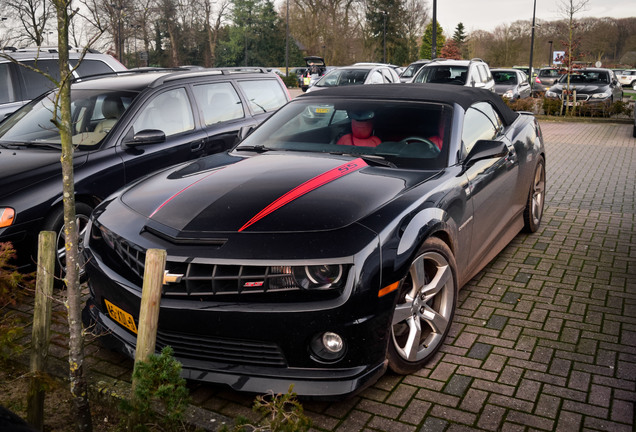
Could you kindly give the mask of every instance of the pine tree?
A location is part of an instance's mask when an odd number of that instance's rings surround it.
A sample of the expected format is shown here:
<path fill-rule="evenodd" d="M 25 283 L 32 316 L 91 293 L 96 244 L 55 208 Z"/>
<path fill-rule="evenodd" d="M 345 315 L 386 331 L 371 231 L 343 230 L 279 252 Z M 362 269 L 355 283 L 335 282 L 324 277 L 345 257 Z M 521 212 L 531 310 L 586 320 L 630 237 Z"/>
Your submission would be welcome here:
<path fill-rule="evenodd" d="M 430 22 L 426 29 L 422 39 L 422 44 L 420 48 L 420 58 L 432 58 L 432 44 L 433 26 Z M 436 38 L 437 52 L 439 52 L 441 47 L 445 45 L 446 40 L 443 34 L 443 30 L 441 26 L 437 23 L 437 32 Z"/>

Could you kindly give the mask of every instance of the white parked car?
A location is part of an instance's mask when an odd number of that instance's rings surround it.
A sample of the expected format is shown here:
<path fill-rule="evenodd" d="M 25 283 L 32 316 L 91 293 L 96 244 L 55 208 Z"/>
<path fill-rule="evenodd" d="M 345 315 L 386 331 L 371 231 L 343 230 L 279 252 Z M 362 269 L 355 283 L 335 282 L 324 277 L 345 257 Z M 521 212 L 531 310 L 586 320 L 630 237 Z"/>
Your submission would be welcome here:
<path fill-rule="evenodd" d="M 622 84 L 620 85 L 631 87 L 636 91 L 636 69 L 629 69 L 621 72 L 617 75 L 618 81 Z"/>
<path fill-rule="evenodd" d="M 342 67 L 329 71 L 307 90 L 309 92 L 331 87 L 354 85 L 394 83 L 400 83 L 400 77 L 390 65 L 367 64 L 365 65 L 357 65 Z"/>

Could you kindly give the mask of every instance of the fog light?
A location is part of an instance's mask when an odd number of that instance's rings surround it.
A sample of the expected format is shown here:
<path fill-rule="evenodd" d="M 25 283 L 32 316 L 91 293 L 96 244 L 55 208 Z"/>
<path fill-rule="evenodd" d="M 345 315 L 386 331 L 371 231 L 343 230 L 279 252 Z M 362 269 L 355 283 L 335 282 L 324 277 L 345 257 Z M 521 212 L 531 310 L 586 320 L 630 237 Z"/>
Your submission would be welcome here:
<path fill-rule="evenodd" d="M 314 337 L 310 346 L 312 354 L 315 356 L 316 360 L 323 362 L 333 362 L 338 360 L 344 356 L 346 349 L 344 341 L 341 336 L 333 332 L 326 332 Z"/>
<path fill-rule="evenodd" d="M 325 332 L 322 337 L 322 342 L 327 351 L 334 353 L 339 353 L 344 347 L 344 343 L 342 339 L 338 334 L 331 332 Z"/>

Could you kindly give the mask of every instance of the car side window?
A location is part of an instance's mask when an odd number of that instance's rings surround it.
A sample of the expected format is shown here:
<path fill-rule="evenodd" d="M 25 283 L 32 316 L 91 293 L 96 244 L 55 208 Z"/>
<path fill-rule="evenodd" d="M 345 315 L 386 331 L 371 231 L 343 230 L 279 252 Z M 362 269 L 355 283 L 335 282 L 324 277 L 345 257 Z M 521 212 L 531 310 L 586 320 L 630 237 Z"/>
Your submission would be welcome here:
<path fill-rule="evenodd" d="M 26 99 L 32 99 L 54 88 L 55 86 L 52 81 L 51 81 L 40 73 L 24 67 L 20 66 L 19 69 L 24 81 L 26 93 Z M 54 79 L 59 81 L 60 77 L 58 60 L 41 59 L 37 61 L 33 60 L 22 61 L 22 63 L 45 72 L 53 77 Z"/>
<path fill-rule="evenodd" d="M 283 105 L 287 102 L 285 91 L 281 86 L 277 80 L 271 79 L 265 79 L 261 80 L 241 80 L 237 82 L 239 86 L 244 93 L 253 112 L 256 114 L 274 111 Z"/>
<path fill-rule="evenodd" d="M 202 111 L 205 125 L 209 126 L 220 122 L 238 119 L 244 117 L 244 110 L 240 98 L 231 83 L 226 82 L 224 83 L 216 83 L 200 85 L 196 85 L 194 94 L 198 105 Z"/>
<path fill-rule="evenodd" d="M 16 97 L 14 89 L 15 85 L 12 78 L 9 63 L 0 63 L 0 103 L 8 103 L 16 101 Z"/>
<path fill-rule="evenodd" d="M 393 83 L 394 81 L 394 79 L 389 70 L 383 69 L 382 72 L 384 78 L 384 82 L 387 83 Z"/>
<path fill-rule="evenodd" d="M 184 132 L 189 131 L 194 129 L 194 119 L 191 106 L 185 88 L 177 88 L 162 93 L 153 98 L 142 110 L 133 124 L 134 133 L 147 129 L 162 130 L 166 136 L 169 136 Z"/>
<path fill-rule="evenodd" d="M 477 67 L 476 68 L 479 75 L 479 81 L 482 82 L 486 82 L 487 80 L 487 76 L 485 71 L 482 65 L 477 65 Z"/>
<path fill-rule="evenodd" d="M 373 71 L 373 72 L 369 80 L 369 83 L 372 84 L 380 84 L 385 82 L 385 81 L 380 71 Z"/>
<path fill-rule="evenodd" d="M 470 74 L 468 83 L 471 85 L 474 83 L 482 82 L 476 67 L 472 67 L 470 71 Z"/>
<path fill-rule="evenodd" d="M 462 134 L 463 157 L 465 157 L 472 149 L 475 144 L 478 140 L 493 140 L 498 134 L 497 129 L 490 117 L 484 110 L 484 105 L 490 106 L 486 103 L 477 103 L 469 108 L 465 113 Z"/>

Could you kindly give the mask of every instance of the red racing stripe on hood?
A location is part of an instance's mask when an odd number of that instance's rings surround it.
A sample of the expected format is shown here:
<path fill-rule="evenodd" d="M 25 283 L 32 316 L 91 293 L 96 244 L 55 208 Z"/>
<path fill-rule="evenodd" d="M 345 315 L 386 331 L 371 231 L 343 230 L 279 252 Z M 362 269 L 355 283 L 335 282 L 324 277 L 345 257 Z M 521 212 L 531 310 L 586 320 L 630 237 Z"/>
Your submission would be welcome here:
<path fill-rule="evenodd" d="M 149 218 L 151 218 L 160 210 L 172 200 L 191 187 L 209 177 L 224 169 L 226 167 L 222 167 L 208 174 L 187 186 L 183 188 L 174 194 L 166 200 L 150 214 Z"/>
<path fill-rule="evenodd" d="M 246 223 L 237 231 L 241 232 L 256 222 L 296 199 L 322 186 L 348 174 L 367 166 L 367 164 L 360 158 L 350 161 L 315 177 L 309 180 L 286 193 L 274 201 L 262 210 Z"/>

